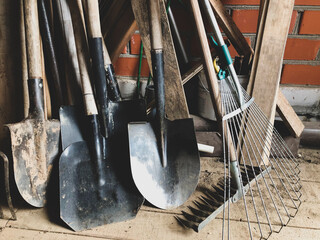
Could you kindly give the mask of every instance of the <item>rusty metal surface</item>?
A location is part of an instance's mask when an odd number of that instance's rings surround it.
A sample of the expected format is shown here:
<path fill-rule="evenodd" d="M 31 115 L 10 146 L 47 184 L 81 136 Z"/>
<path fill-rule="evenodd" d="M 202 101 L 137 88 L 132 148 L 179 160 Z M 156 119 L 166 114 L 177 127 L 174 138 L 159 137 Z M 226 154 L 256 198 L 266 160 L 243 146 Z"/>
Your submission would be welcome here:
<path fill-rule="evenodd" d="M 53 161 L 57 158 L 59 151 L 60 125 L 59 121 L 55 120 L 31 119 L 27 118 L 21 122 L 7 125 L 10 131 L 12 152 L 14 167 L 14 176 L 19 192 L 26 202 L 35 207 L 43 207 L 46 202 L 46 189 L 48 180 L 52 167 Z"/>

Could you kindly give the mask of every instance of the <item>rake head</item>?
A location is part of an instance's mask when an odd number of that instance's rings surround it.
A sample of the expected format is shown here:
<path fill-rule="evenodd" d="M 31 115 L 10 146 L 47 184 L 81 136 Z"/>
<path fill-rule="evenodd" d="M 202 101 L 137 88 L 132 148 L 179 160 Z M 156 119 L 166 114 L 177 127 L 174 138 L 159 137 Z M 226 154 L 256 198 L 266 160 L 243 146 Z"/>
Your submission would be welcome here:
<path fill-rule="evenodd" d="M 248 229 L 246 235 L 240 236 L 246 239 L 267 239 L 272 232 L 279 232 L 296 214 L 301 203 L 301 187 L 299 175 L 298 163 L 280 135 L 250 96 L 241 87 L 244 103 L 241 107 L 238 98 L 239 94 L 229 78 L 221 80 L 220 91 L 223 116 L 222 123 L 224 155 L 224 177 L 210 189 L 204 190 L 202 196 L 190 206 L 188 212 L 183 212 L 181 217 L 176 217 L 183 226 L 199 231 L 215 218 L 219 218 L 222 224 L 221 231 L 221 239 L 229 238 L 239 239 L 239 231 L 233 231 L 239 224 Z"/>

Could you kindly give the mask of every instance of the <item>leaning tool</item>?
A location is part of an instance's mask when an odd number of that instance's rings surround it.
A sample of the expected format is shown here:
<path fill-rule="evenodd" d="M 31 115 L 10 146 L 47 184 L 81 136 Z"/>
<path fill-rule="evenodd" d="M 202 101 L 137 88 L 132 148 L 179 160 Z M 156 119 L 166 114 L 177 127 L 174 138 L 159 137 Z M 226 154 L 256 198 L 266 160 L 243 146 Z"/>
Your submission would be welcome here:
<path fill-rule="evenodd" d="M 60 126 L 59 121 L 55 120 L 47 120 L 44 111 L 44 98 L 42 74 L 40 44 L 40 39 L 36 0 L 24 0 L 25 23 L 28 67 L 28 87 L 30 104 L 28 117 L 21 122 L 7 125 L 10 131 L 14 169 L 14 175 L 18 190 L 26 202 L 35 207 L 43 207 L 46 202 L 47 183 L 49 178 L 54 160 L 58 157 L 59 148 Z"/>
<path fill-rule="evenodd" d="M 254 101 L 241 86 L 234 70 L 229 52 L 225 44 L 208 0 L 202 0 L 203 8 L 207 15 L 215 37 L 216 44 L 219 48 L 220 70 L 218 75 L 220 80 L 220 92 L 211 57 L 207 39 L 199 7 L 197 0 L 190 0 L 201 43 L 211 94 L 217 98 L 212 101 L 219 111 L 218 115 L 222 116 L 222 132 L 224 148 L 224 178 L 211 189 L 206 189 L 200 199 L 194 202 L 195 206 L 189 208 L 192 214 L 183 211 L 185 219 L 177 218 L 184 225 L 192 228 L 196 231 L 200 230 L 219 214 L 222 213 L 221 238 L 236 238 L 240 233 L 236 231 L 231 231 L 232 227 L 231 218 L 235 216 L 247 221 L 248 231 L 245 238 L 254 239 L 254 238 L 267 239 L 273 231 L 280 231 L 296 214 L 301 203 L 301 187 L 297 162 L 282 138 Z M 240 200 L 244 201 L 238 204 L 241 208 L 231 205 Z M 260 153 L 259 148 L 268 145 Z"/>
<path fill-rule="evenodd" d="M 134 181 L 141 194 L 151 203 L 157 207 L 165 209 L 177 207 L 181 205 L 188 199 L 195 189 L 197 184 L 200 170 L 200 163 L 193 123 L 193 119 L 181 119 L 173 121 L 168 120 L 165 116 L 165 103 L 162 36 L 161 32 L 160 13 L 160 1 L 148 0 L 149 10 L 152 56 L 153 77 L 155 86 L 156 98 L 156 115 L 155 119 L 152 123 L 140 122 L 130 123 L 128 127 L 129 133 L 129 141 L 131 168 Z"/>
<path fill-rule="evenodd" d="M 113 119 L 97 127 L 102 129 L 107 137 L 101 135 L 98 140 L 101 141 L 100 157 L 99 161 L 90 153 L 90 149 L 84 141 L 74 143 L 67 147 L 61 157 L 60 162 L 60 172 L 65 172 L 60 178 L 60 193 L 61 217 L 73 230 L 77 231 L 95 227 L 105 224 L 127 220 L 135 217 L 144 200 L 144 199 L 135 187 L 130 173 L 128 148 L 125 145 L 125 140 L 121 142 L 121 139 L 116 142 L 116 138 L 127 132 L 126 131 L 127 122 L 124 127 L 118 118 L 124 117 L 126 120 L 126 108 L 120 108 L 109 102 L 107 90 L 104 65 L 103 61 L 102 42 L 99 21 L 93 20 L 93 16 L 99 18 L 98 2 L 90 0 L 84 3 L 88 14 L 89 31 L 90 37 L 89 41 L 92 53 L 92 66 L 94 71 L 99 71 L 94 76 L 93 83 L 99 82 L 99 87 L 95 86 L 98 102 L 104 107 L 102 112 L 99 107 L 99 123 L 107 119 Z M 90 85 L 86 53 L 88 56 L 86 45 L 83 25 L 81 21 L 73 15 L 73 21 L 78 57 L 83 84 Z M 91 87 L 84 92 L 84 97 L 90 93 L 92 95 Z M 79 11 L 82 12 L 82 5 L 78 5 Z M 99 95 L 99 90 L 103 90 L 103 96 Z M 101 99 L 106 101 L 101 104 Z M 75 173 L 74 169 L 79 169 Z M 142 114 L 145 115 L 145 109 Z M 122 112 L 123 115 L 118 115 Z M 104 118 L 101 117 L 105 114 Z"/>

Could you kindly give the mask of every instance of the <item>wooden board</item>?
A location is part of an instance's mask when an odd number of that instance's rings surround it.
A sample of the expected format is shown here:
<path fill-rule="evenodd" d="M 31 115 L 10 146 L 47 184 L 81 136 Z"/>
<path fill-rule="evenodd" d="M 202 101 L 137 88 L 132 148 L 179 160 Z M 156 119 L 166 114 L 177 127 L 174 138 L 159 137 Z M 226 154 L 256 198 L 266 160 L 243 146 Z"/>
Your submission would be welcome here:
<path fill-rule="evenodd" d="M 20 236 L 29 239 L 81 239 L 118 239 L 131 240 L 135 239 L 139 240 L 148 239 L 184 239 L 222 239 L 220 234 L 222 220 L 220 215 L 200 232 L 198 233 L 180 226 L 174 218 L 175 215 L 181 215 L 181 210 L 187 210 L 187 204 L 177 209 L 169 210 L 163 210 L 144 205 L 139 212 L 135 219 L 119 223 L 115 223 L 80 232 L 73 232 L 60 222 L 50 220 L 47 209 L 30 209 L 23 207 L 18 210 L 17 215 L 18 221 L 6 221 L 3 225 L 1 236 L 5 239 L 16 239 L 13 237 Z M 302 163 L 300 165 L 301 171 L 300 175 L 302 187 L 302 204 L 297 214 L 280 233 L 274 232 L 269 239 L 319 239 L 320 235 L 320 217 L 317 213 L 320 208 L 320 182 L 316 175 L 320 170 L 320 165 L 307 163 L 301 159 Z M 210 186 L 211 182 L 205 180 L 218 177 L 223 175 L 223 163 L 217 159 L 209 158 L 201 158 L 201 175 L 199 186 Z M 232 207 L 231 233 L 236 234 L 238 230 L 242 233 L 230 239 L 249 239 L 247 230 L 248 226 L 242 211 L 242 201 L 240 201 Z M 256 228 L 255 222 L 251 224 Z M 265 201 L 271 202 L 270 198 Z M 263 226 L 268 226 L 264 222 Z M 188 203 L 193 199 L 191 198 Z"/>
<path fill-rule="evenodd" d="M 278 93 L 277 102 L 277 111 L 280 116 L 284 122 L 286 126 L 290 132 L 294 137 L 300 137 L 304 129 L 304 125 L 295 112 L 288 101 L 279 89 Z"/>
<path fill-rule="evenodd" d="M 164 65 L 166 105 L 166 114 L 170 120 L 188 118 L 189 114 L 181 79 L 180 72 L 177 60 L 171 33 L 167 16 L 164 1 L 160 0 L 161 15 L 162 29 L 162 33 L 164 48 Z M 146 0 L 132 0 L 131 2 L 134 15 L 139 29 L 145 52 L 148 62 L 150 70 L 151 68 L 151 56 L 150 51 L 151 47 L 150 43 L 149 24 L 148 7 Z"/>
<path fill-rule="evenodd" d="M 262 34 L 260 51 L 258 56 L 259 60 L 257 63 L 256 71 L 253 84 L 252 95 L 255 99 L 255 101 L 260 107 L 271 123 L 274 121 L 274 117 L 280 79 L 280 76 L 282 68 L 283 56 L 293 9 L 294 4 L 294 0 L 283 1 L 269 0 L 264 26 L 264 28 L 261 28 Z M 267 0 L 265 4 L 267 5 Z"/>
<path fill-rule="evenodd" d="M 279 87 L 280 77 L 282 68 L 283 56 L 293 9 L 294 4 L 294 0 L 285 1 L 279 2 L 275 0 L 265 0 L 263 8 L 261 12 L 261 20 L 259 24 L 259 31 L 257 34 L 257 38 L 256 49 L 250 78 L 247 90 L 250 95 L 255 99 L 255 102 L 259 107 L 266 118 L 270 123 L 265 129 L 261 129 L 261 144 L 254 150 L 255 154 L 263 156 L 260 162 L 261 163 L 269 164 L 268 158 L 271 145 L 271 138 L 267 137 L 272 133 Z M 254 154 L 251 149 L 249 152 L 245 151 L 242 157 L 246 159 Z M 255 115 L 248 118 L 247 125 L 253 125 Z M 258 142 L 259 140 L 255 137 L 251 141 Z M 248 137 L 244 137 L 244 142 L 248 142 Z"/>
<path fill-rule="evenodd" d="M 232 18 L 227 12 L 225 8 L 220 0 L 210 0 L 212 7 L 220 27 L 227 36 L 236 50 L 239 54 L 250 58 L 253 53 L 253 51 L 251 47 L 250 47 L 237 26 L 236 25 Z"/>

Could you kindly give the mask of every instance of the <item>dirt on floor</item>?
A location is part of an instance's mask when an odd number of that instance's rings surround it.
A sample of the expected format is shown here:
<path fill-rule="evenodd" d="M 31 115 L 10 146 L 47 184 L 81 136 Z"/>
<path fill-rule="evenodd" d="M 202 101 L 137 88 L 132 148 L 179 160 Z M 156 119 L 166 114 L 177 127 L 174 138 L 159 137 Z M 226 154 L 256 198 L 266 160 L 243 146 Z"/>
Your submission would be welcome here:
<path fill-rule="evenodd" d="M 320 149 L 301 148 L 298 152 L 298 158 L 297 158 L 300 162 L 304 162 L 316 164 L 320 164 Z"/>

